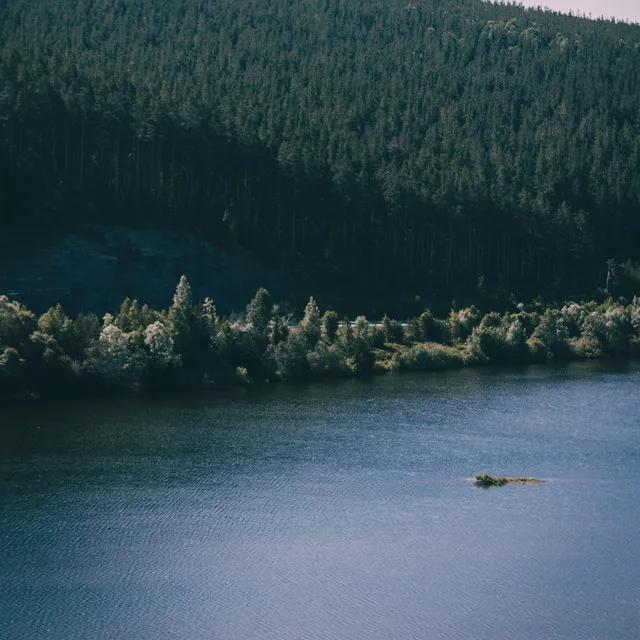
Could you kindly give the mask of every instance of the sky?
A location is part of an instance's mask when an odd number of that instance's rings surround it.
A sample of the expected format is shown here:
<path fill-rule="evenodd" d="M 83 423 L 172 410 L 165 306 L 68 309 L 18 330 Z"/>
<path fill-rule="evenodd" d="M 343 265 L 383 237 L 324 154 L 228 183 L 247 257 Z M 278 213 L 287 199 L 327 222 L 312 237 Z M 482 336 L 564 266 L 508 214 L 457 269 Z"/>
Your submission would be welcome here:
<path fill-rule="evenodd" d="M 594 18 L 602 16 L 606 18 L 614 17 L 619 20 L 624 20 L 640 22 L 640 0 L 517 0 L 525 6 L 542 6 L 551 8 L 553 10 L 567 12 L 571 10 L 575 13 L 590 15 Z"/>

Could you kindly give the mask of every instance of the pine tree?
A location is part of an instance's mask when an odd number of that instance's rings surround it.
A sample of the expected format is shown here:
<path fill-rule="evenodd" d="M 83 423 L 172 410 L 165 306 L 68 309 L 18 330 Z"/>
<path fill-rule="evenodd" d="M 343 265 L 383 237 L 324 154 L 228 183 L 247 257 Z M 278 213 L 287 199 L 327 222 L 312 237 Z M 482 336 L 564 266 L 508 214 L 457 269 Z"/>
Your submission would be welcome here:
<path fill-rule="evenodd" d="M 312 296 L 306 305 L 303 320 L 299 323 L 299 328 L 302 338 L 306 344 L 309 351 L 313 351 L 317 345 L 321 337 L 322 327 L 322 319 L 317 305 Z"/>
<path fill-rule="evenodd" d="M 246 308 L 246 320 L 250 331 L 255 338 L 265 339 L 267 329 L 272 318 L 272 312 L 273 304 L 272 299 L 268 291 L 261 287 Z"/>
<path fill-rule="evenodd" d="M 322 340 L 331 345 L 335 340 L 340 325 L 336 311 L 326 311 L 323 316 L 321 322 L 321 334 Z"/>

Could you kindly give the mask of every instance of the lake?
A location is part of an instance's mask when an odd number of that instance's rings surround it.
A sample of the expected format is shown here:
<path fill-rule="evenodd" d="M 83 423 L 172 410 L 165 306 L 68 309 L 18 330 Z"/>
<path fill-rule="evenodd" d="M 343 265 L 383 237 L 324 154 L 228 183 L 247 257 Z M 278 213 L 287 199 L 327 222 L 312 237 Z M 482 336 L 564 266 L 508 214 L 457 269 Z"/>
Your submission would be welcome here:
<path fill-rule="evenodd" d="M 640 364 L 591 364 L 505 370 L 475 369 L 437 374 L 398 375 L 306 385 L 266 385 L 195 397 L 176 397 L 155 401 L 132 399 L 0 408 L 0 637 L 6 640 L 134 639 L 307 640 L 472 639 L 637 639 L 640 635 Z M 548 479 L 547 484 L 478 489 L 464 478 L 485 470 L 502 475 L 525 475 Z"/>

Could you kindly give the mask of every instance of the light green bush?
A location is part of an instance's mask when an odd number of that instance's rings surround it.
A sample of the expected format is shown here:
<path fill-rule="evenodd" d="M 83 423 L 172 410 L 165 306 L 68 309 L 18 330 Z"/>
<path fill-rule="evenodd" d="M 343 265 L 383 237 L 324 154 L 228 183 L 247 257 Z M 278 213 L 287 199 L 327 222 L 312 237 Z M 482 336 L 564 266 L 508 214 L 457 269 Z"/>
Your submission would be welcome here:
<path fill-rule="evenodd" d="M 464 366 L 464 359 L 462 354 L 456 349 L 436 343 L 418 343 L 410 348 L 402 351 L 396 355 L 395 362 L 395 366 L 400 370 L 427 371 L 436 371 L 449 369 L 460 368 Z"/>

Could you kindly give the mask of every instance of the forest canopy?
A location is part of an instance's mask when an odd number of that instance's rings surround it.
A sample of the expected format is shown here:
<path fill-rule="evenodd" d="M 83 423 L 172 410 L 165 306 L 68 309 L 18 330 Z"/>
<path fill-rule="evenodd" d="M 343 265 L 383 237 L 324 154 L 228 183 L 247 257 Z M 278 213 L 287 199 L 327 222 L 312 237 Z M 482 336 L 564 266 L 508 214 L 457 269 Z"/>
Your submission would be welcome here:
<path fill-rule="evenodd" d="M 640 26 L 581 18 L 474 0 L 365 0 L 233 0 L 14 0 L 0 3 L 0 224 L 3 228 L 40 226 L 64 229 L 84 222 L 183 227 L 201 232 L 225 245 L 246 247 L 271 264 L 300 269 L 318 281 L 336 274 L 377 290 L 469 291 L 481 283 L 523 295 L 587 293 L 604 284 L 606 260 L 639 262 L 640 212 Z"/>

